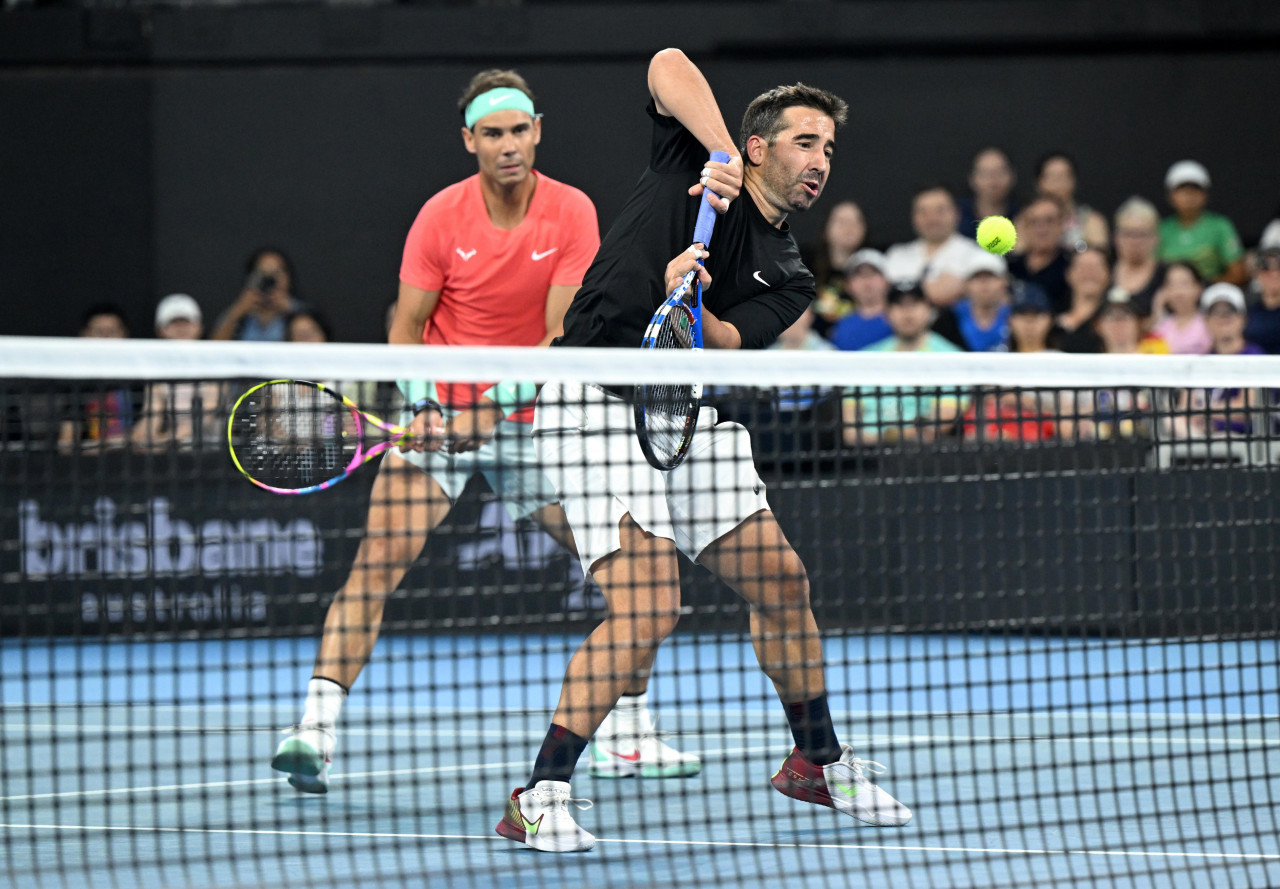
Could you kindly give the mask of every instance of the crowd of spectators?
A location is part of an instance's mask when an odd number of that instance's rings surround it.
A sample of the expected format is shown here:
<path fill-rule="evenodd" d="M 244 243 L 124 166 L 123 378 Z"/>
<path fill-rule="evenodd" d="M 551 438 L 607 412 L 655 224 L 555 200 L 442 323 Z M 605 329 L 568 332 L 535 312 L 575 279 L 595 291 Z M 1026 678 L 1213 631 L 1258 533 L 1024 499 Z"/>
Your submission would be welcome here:
<path fill-rule="evenodd" d="M 43 441 L 61 450 L 94 453 L 128 448 L 142 453 L 222 446 L 231 393 L 226 383 L 207 381 L 156 381 L 144 385 L 129 383 L 66 385 L 41 395 L 30 394 L 18 408 L 6 410 L 6 437 L 17 435 L 34 446 Z M 326 317 L 296 296 L 296 275 L 290 258 L 279 248 L 265 247 L 254 251 L 245 262 L 245 282 L 239 294 L 207 330 L 202 304 L 190 294 L 174 293 L 164 296 L 155 306 L 153 334 L 156 339 L 195 341 L 207 339 L 267 342 L 328 342 L 334 338 Z M 79 337 L 125 339 L 136 336 L 123 309 L 114 303 L 91 304 L 82 315 L 76 333 Z"/>
<path fill-rule="evenodd" d="M 1126 199 L 1109 219 L 1077 197 L 1078 171 L 1071 156 L 1052 151 L 1036 163 L 1032 192 L 1021 197 L 1013 164 L 1000 148 L 986 147 L 974 155 L 964 196 L 937 182 L 916 190 L 909 208 L 915 239 L 897 244 L 868 244 L 868 219 L 853 200 L 831 206 L 819 242 L 804 252 L 818 285 L 816 302 L 774 348 L 803 350 L 1143 354 L 1280 354 L 1280 219 L 1269 224 L 1256 251 L 1246 254 L 1231 220 L 1209 209 L 1211 175 L 1198 161 L 1184 160 L 1170 166 L 1164 179 L 1167 216 L 1143 196 Z M 1271 423 L 1273 392 L 1257 390 L 1163 392 L 1071 389 L 1015 392 L 874 391 L 854 387 L 842 392 L 843 441 L 852 446 L 952 438 L 1084 439 L 1126 437 L 1242 435 L 1257 432 L 1258 416 Z M 130 446 L 143 452 L 214 443 L 223 432 L 227 394 L 217 384 L 168 382 L 137 389 L 118 385 L 63 397 L 43 423 L 61 448 L 91 451 Z M 322 342 L 334 339 L 326 318 L 298 297 L 296 268 L 282 249 L 262 246 L 246 258 L 242 291 L 208 326 L 200 303 L 188 294 L 168 294 L 155 307 L 154 335 L 163 339 Z M 1010 216 L 1018 229 L 1018 245 L 1007 258 L 986 253 L 973 240 L 978 221 L 990 215 Z M 116 306 L 99 304 L 84 312 L 80 337 L 130 337 L 129 322 Z M 783 393 L 780 409 L 801 409 L 824 397 L 819 389 Z"/>
<path fill-rule="evenodd" d="M 910 208 L 915 240 L 891 245 L 870 245 L 852 235 L 868 231 L 868 219 L 848 201 L 831 211 L 858 221 L 857 227 L 830 223 L 808 257 L 820 290 L 813 327 L 840 350 L 891 351 L 1052 352 L 1098 354 L 1280 354 L 1280 220 L 1269 224 L 1257 249 L 1247 254 L 1231 220 L 1209 209 L 1212 179 L 1203 165 L 1190 159 L 1172 164 L 1165 175 L 1165 218 L 1151 201 L 1135 195 L 1120 204 L 1110 220 L 1077 197 L 1077 168 L 1070 155 L 1052 151 L 1036 164 L 1033 193 L 1019 201 L 1014 168 L 1003 151 L 988 146 L 973 157 L 968 194 L 958 197 L 942 184 L 930 184 L 916 191 Z M 944 438 L 1103 439 L 1122 437 L 1158 439 L 1271 434 L 1276 396 L 1271 390 L 1158 391 L 1131 389 L 1016 392 L 876 391 L 854 387 L 843 392 L 844 442 L 851 445 Z M 1006 259 L 986 253 L 972 240 L 978 221 L 990 215 L 1010 216 L 1018 229 L 1018 246 Z M 841 254 L 848 257 L 841 268 L 831 265 Z"/>

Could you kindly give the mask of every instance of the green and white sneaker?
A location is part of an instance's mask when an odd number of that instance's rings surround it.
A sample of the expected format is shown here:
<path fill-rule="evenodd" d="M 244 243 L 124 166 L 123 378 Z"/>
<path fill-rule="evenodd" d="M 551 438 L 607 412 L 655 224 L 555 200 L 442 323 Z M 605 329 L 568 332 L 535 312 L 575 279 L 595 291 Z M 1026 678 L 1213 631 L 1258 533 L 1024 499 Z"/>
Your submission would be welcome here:
<path fill-rule="evenodd" d="M 877 826 L 904 826 L 911 820 L 912 812 L 868 778 L 867 771 L 877 776 L 888 771 L 882 764 L 857 758 L 849 746 L 842 744 L 842 757 L 837 761 L 822 767 L 805 759 L 795 747 L 771 780 L 772 785 L 783 794 L 796 799 L 832 808 L 865 823 Z"/>
<path fill-rule="evenodd" d="M 310 723 L 293 726 L 283 731 L 287 737 L 279 744 L 270 766 L 277 771 L 288 773 L 288 782 L 299 791 L 316 794 L 327 793 L 329 786 L 329 772 L 332 754 L 336 746 L 336 737 L 332 726 Z"/>
<path fill-rule="evenodd" d="M 569 782 L 543 780 L 527 790 L 523 788 L 515 789 L 508 800 L 504 816 L 495 830 L 501 836 L 545 852 L 586 852 L 594 847 L 595 837 L 577 825 L 569 808 L 570 803 L 584 810 L 592 806 L 591 801 L 571 798 Z"/>
<path fill-rule="evenodd" d="M 609 713 L 589 743 L 589 772 L 592 776 L 606 778 L 640 777 L 653 778 L 687 777 L 699 774 L 702 766 L 699 756 L 678 751 L 664 742 L 648 709 L 646 695 L 623 699 L 617 708 Z"/>

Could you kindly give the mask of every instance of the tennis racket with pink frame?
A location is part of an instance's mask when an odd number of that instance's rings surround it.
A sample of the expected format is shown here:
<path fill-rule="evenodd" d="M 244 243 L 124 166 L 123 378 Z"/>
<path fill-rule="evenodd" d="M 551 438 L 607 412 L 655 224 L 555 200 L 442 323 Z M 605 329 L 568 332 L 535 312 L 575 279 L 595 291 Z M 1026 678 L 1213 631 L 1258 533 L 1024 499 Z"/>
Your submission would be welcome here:
<path fill-rule="evenodd" d="M 276 494 L 297 495 L 317 492 L 335 485 L 366 463 L 412 437 L 410 431 L 361 410 L 354 402 L 320 383 L 298 380 L 273 380 L 254 385 L 235 402 L 228 421 L 228 444 L 234 465 L 251 483 Z"/>

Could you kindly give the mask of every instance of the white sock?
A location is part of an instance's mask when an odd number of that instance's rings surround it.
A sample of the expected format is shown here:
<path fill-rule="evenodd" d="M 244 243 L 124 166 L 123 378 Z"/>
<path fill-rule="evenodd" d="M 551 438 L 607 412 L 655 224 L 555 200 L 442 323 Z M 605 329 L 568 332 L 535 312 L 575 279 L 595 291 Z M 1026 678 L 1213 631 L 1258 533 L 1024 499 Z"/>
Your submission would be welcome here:
<path fill-rule="evenodd" d="M 347 693 L 341 686 L 330 680 L 313 677 L 308 684 L 307 693 L 302 724 L 318 723 L 333 728 L 336 724 L 338 716 Z"/>
<path fill-rule="evenodd" d="M 615 723 L 619 736 L 632 736 L 645 733 L 648 729 L 647 692 L 636 695 L 624 695 L 620 697 L 614 709 Z"/>

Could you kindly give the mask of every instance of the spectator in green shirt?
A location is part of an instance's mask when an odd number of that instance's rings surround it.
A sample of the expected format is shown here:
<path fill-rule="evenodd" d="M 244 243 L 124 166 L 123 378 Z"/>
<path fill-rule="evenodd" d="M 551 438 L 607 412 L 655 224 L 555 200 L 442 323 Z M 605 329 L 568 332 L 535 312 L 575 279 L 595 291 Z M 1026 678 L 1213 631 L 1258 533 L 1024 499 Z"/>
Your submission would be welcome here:
<path fill-rule="evenodd" d="M 1166 175 L 1165 182 L 1169 203 L 1176 214 L 1163 220 L 1159 227 L 1159 257 L 1163 262 L 1185 261 L 1195 266 L 1205 281 L 1223 281 L 1243 286 L 1247 278 L 1240 239 L 1231 221 L 1223 215 L 1206 210 L 1210 180 L 1208 172 L 1199 162 L 1184 159 L 1172 165 Z"/>

